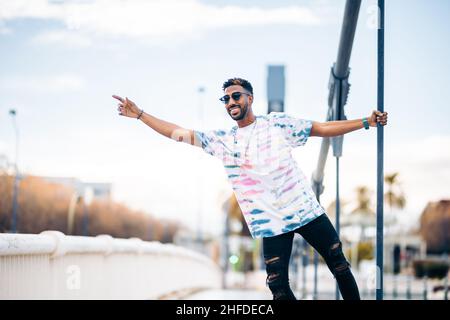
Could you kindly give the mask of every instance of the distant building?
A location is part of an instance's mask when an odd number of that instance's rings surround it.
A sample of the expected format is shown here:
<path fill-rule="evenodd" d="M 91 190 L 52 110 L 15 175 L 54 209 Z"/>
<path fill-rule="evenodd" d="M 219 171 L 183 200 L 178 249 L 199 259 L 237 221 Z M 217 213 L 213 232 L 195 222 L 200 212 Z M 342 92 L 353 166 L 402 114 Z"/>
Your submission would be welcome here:
<path fill-rule="evenodd" d="M 268 113 L 272 112 L 284 112 L 285 90 L 285 75 L 284 71 L 285 69 L 284 65 L 268 65 L 267 89 Z"/>
<path fill-rule="evenodd" d="M 442 254 L 450 252 L 450 199 L 442 199 L 442 200 L 428 203 L 422 213 L 420 220 L 420 233 L 427 245 L 427 252 L 431 254 Z"/>
<path fill-rule="evenodd" d="M 5 154 L 0 154 L 0 173 L 9 174 L 13 174 L 14 172 L 14 163 L 10 162 L 8 158 Z"/>
<path fill-rule="evenodd" d="M 84 182 L 76 178 L 66 177 L 40 177 L 48 182 L 60 184 L 74 189 L 76 193 L 82 196 L 88 192 L 92 194 L 93 199 L 104 200 L 109 200 L 111 196 L 111 192 L 112 184 L 110 183 L 88 182 Z"/>

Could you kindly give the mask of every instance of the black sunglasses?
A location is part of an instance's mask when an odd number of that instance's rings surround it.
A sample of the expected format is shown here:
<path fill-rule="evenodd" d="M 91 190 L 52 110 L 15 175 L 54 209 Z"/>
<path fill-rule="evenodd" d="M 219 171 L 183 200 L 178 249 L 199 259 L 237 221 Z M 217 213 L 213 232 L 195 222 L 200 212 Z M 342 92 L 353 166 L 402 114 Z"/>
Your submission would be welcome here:
<path fill-rule="evenodd" d="M 251 94 L 246 93 L 242 92 L 234 92 L 231 94 L 231 98 L 235 101 L 239 101 L 241 97 L 242 94 L 245 94 L 250 96 Z M 230 100 L 230 95 L 225 95 L 218 100 L 222 101 L 224 104 L 228 104 Z"/>

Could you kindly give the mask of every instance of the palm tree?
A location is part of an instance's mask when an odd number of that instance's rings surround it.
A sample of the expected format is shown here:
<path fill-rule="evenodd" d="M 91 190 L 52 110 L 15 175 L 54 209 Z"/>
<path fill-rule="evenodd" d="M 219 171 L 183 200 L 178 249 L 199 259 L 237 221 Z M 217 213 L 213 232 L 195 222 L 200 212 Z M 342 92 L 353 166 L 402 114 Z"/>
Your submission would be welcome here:
<path fill-rule="evenodd" d="M 360 186 L 355 189 L 356 191 L 356 205 L 353 210 L 350 211 L 349 214 L 343 215 L 342 226 L 357 226 L 361 229 L 357 241 L 353 236 L 351 249 L 351 258 L 353 267 L 358 268 L 359 252 L 359 248 L 358 247 L 360 243 L 365 241 L 366 228 L 374 225 L 374 211 L 371 204 L 371 192 L 369 188 L 365 186 Z M 328 208 L 329 212 L 334 212 L 335 208 L 335 202 L 332 202 Z M 350 202 L 345 202 L 346 205 Z"/>
<path fill-rule="evenodd" d="M 391 215 L 392 213 L 392 208 L 397 208 L 401 209 L 405 208 L 406 200 L 398 178 L 398 172 L 396 172 L 391 174 L 387 174 L 384 178 L 384 180 L 387 185 L 388 189 L 384 196 L 385 201 L 389 206 Z"/>
<path fill-rule="evenodd" d="M 362 229 L 361 236 L 361 242 L 365 237 L 365 229 L 370 226 L 373 226 L 375 221 L 374 218 L 375 211 L 372 208 L 371 199 L 371 195 L 372 191 L 366 186 L 358 186 L 356 189 L 357 196 L 356 197 L 356 207 L 350 212 L 353 217 L 353 220 L 355 220 L 360 224 Z"/>
<path fill-rule="evenodd" d="M 356 188 L 357 198 L 357 206 L 352 212 L 352 213 L 357 212 L 361 212 L 365 214 L 374 214 L 374 212 L 372 208 L 371 207 L 371 203 L 370 194 L 372 193 L 370 189 L 366 186 L 359 186 Z"/>

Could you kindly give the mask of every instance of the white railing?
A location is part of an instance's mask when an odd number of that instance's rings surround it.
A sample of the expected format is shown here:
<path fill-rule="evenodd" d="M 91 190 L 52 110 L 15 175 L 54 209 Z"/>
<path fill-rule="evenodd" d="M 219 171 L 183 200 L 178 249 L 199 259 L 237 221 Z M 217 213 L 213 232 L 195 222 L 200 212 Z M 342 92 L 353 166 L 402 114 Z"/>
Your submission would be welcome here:
<path fill-rule="evenodd" d="M 5 299 L 157 299 L 172 293 L 194 289 L 220 287 L 222 276 L 220 268 L 210 259 L 198 253 L 169 244 L 162 244 L 158 242 L 146 242 L 136 238 L 126 239 L 116 239 L 106 235 L 94 237 L 66 236 L 59 231 L 46 231 L 38 235 L 30 234 L 0 234 L 0 300 Z"/>

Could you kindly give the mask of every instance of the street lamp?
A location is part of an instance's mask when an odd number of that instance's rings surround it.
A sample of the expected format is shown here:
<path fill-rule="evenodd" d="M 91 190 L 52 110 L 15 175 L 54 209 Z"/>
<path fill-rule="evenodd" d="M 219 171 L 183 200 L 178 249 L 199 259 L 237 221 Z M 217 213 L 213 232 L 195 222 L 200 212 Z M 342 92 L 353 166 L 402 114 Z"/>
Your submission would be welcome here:
<path fill-rule="evenodd" d="M 88 236 L 88 208 L 92 201 L 94 195 L 92 187 L 85 187 L 84 189 L 83 202 L 83 216 L 82 231 L 83 236 Z"/>
<path fill-rule="evenodd" d="M 18 168 L 18 151 L 19 137 L 19 133 L 17 124 L 16 119 L 16 109 L 10 109 L 9 114 L 11 115 L 13 124 L 15 131 L 15 139 L 16 137 L 15 146 L 15 174 L 13 190 L 13 198 L 12 219 L 11 228 L 12 233 L 17 233 L 17 215 L 19 207 L 17 199 L 18 195 L 18 190 L 20 178 Z"/>
<path fill-rule="evenodd" d="M 199 181 L 200 187 L 199 187 L 201 195 L 200 198 L 199 203 L 197 227 L 197 239 L 201 250 L 204 251 L 202 246 L 203 242 L 202 221 L 203 210 L 204 200 L 203 194 L 204 190 L 203 171 L 199 170 L 200 174 Z M 199 101 L 199 116 L 201 130 L 203 130 L 204 120 L 204 110 L 203 101 L 204 97 L 205 87 L 202 86 L 198 87 Z"/>
<path fill-rule="evenodd" d="M 78 193 L 78 192 L 75 191 L 72 195 L 69 205 L 68 211 L 67 228 L 67 235 L 69 235 L 73 234 L 74 224 L 75 211 L 77 203 L 80 201 L 81 197 Z"/>

